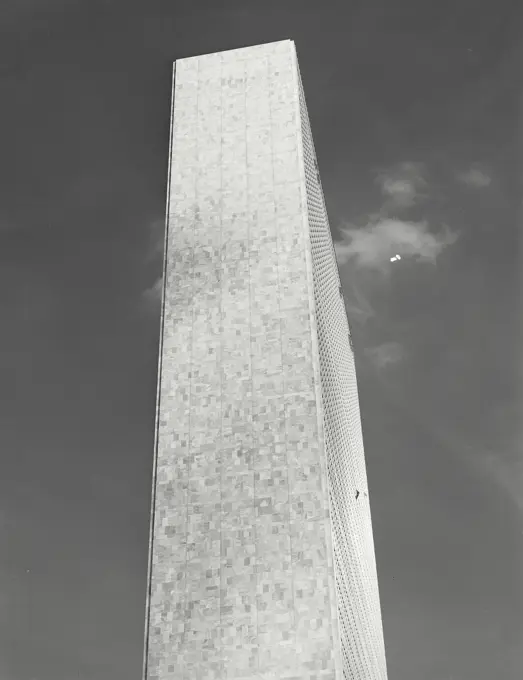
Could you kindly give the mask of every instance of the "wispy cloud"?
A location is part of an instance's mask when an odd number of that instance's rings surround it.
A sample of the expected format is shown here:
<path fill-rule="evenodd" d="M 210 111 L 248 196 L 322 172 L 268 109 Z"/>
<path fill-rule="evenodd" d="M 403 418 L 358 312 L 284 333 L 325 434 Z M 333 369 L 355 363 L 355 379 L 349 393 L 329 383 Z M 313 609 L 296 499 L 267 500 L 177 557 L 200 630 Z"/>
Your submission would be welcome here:
<path fill-rule="evenodd" d="M 357 282 L 352 281 L 348 290 L 345 295 L 345 302 L 347 315 L 352 323 L 355 322 L 363 326 L 369 319 L 375 317 L 376 313 L 367 296 L 361 289 Z"/>
<path fill-rule="evenodd" d="M 497 482 L 511 500 L 517 507 L 522 514 L 523 512 L 523 460 L 504 461 L 499 454 L 491 453 L 488 457 L 484 457 L 481 461 L 487 470 Z"/>
<path fill-rule="evenodd" d="M 141 295 L 141 303 L 148 308 L 155 309 L 161 301 L 163 284 L 163 280 L 162 269 L 165 238 L 165 219 L 153 219 L 148 226 L 148 237 L 144 259 L 144 264 L 148 267 L 154 268 L 156 276 L 154 283 L 146 288 Z"/>
<path fill-rule="evenodd" d="M 478 189 L 485 188 L 491 184 L 492 179 L 490 174 L 482 165 L 473 165 L 467 170 L 458 174 L 457 176 L 457 180 L 471 188 Z"/>
<path fill-rule="evenodd" d="M 436 230 L 426 220 L 412 221 L 403 218 L 402 212 L 430 197 L 426 167 L 423 163 L 404 162 L 378 172 L 376 179 L 384 199 L 378 210 L 366 215 L 365 221 L 358 224 L 350 223 L 341 226 L 340 230 L 343 240 L 334 244 L 339 266 L 352 261 L 356 266 L 350 269 L 351 285 L 347 300 L 347 315 L 362 327 L 369 319 L 377 317 L 371 301 L 371 291 L 383 283 L 376 273 L 387 274 L 394 267 L 403 267 L 405 259 L 434 264 L 444 249 L 457 241 L 458 234 L 445 225 Z M 402 361 L 406 351 L 399 342 L 391 341 L 377 344 L 375 337 L 364 350 L 367 359 L 380 372 Z M 373 331 L 369 328 L 365 333 L 368 337 Z"/>
<path fill-rule="evenodd" d="M 427 183 L 424 177 L 425 170 L 423 164 L 411 162 L 405 162 L 384 170 L 378 171 L 376 180 L 380 187 L 381 191 L 387 202 L 385 208 L 389 207 L 406 208 L 412 206 L 421 198 L 425 196 L 425 190 Z"/>
<path fill-rule="evenodd" d="M 418 260 L 434 263 L 441 251 L 456 241 L 458 235 L 445 226 L 436 233 L 430 229 L 427 221 L 408 221 L 398 216 L 398 210 L 406 209 L 429 196 L 425 164 L 412 162 L 403 162 L 389 168 L 378 170 L 376 180 L 380 187 L 384 202 L 379 211 L 368 215 L 366 225 L 361 227 L 351 224 L 340 229 L 345 238 L 344 242 L 334 244 L 340 264 L 352 260 L 362 267 L 386 270 L 391 264 L 391 259 L 399 255 L 398 260 L 408 257 Z"/>
<path fill-rule="evenodd" d="M 163 285 L 163 277 L 159 277 L 152 286 L 143 291 L 142 295 L 142 299 L 144 303 L 152 305 L 156 305 L 161 302 Z"/>
<path fill-rule="evenodd" d="M 363 349 L 365 353 L 373 365 L 380 370 L 397 363 L 403 358 L 403 350 L 401 345 L 396 342 L 388 342 L 377 346 Z"/>
<path fill-rule="evenodd" d="M 437 233 L 430 233 L 427 222 L 410 222 L 398 219 L 386 218 L 371 222 L 362 228 L 350 227 L 341 229 L 347 241 L 335 244 L 336 254 L 340 265 L 352 260 L 359 266 L 382 270 L 391 266 L 390 258 L 398 254 L 403 258 L 410 257 L 416 260 L 434 263 L 442 251 L 457 240 L 458 235 L 445 226 Z"/>
<path fill-rule="evenodd" d="M 523 412 L 523 397 L 520 393 L 513 401 L 500 410 L 502 416 L 500 421 L 501 425 L 500 432 L 490 451 L 481 456 L 478 461 L 517 507 L 523 514 L 523 459 L 521 455 L 523 436 L 523 428 L 521 416 Z M 516 360 L 514 368 L 516 372 L 521 373 L 521 362 Z"/>
<path fill-rule="evenodd" d="M 163 218 L 152 220 L 149 225 L 149 230 L 146 257 L 146 262 L 156 261 L 160 261 L 164 251 L 165 231 L 165 220 Z"/>

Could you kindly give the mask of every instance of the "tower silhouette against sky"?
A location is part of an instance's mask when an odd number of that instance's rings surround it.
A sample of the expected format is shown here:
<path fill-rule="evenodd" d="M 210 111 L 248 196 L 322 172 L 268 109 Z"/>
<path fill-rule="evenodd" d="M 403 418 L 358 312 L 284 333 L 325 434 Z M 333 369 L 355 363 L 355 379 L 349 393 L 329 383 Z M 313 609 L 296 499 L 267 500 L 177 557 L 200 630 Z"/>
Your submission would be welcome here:
<path fill-rule="evenodd" d="M 144 662 L 144 680 L 386 680 L 385 653 L 352 343 L 293 40 L 178 60 L 174 67 L 164 273 Z"/>

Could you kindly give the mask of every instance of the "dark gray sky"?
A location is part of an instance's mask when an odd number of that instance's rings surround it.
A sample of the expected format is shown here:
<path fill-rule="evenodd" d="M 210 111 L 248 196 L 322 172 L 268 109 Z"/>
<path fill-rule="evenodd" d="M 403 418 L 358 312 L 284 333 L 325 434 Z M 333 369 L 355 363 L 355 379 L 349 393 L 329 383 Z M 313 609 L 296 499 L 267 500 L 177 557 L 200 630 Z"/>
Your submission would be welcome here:
<path fill-rule="evenodd" d="M 0 7 L 0 453 L 0 680 L 141 680 L 159 309 L 154 293 L 147 293 L 159 276 L 167 169 L 171 62 L 178 58 L 288 38 L 296 42 L 356 349 L 389 674 L 389 680 L 516 680 L 523 678 L 523 491 L 521 309 L 521 99 L 522 27 L 518 0 L 285 1 L 206 3 L 174 1 L 1 0 Z"/>

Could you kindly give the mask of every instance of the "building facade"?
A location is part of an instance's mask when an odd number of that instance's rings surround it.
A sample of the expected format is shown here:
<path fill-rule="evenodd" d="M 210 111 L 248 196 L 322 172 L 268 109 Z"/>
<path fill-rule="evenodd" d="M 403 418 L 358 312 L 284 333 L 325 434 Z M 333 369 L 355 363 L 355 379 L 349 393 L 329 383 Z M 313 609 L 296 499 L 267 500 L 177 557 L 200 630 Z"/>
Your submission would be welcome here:
<path fill-rule="evenodd" d="M 163 295 L 143 680 L 387 680 L 376 568 L 352 343 L 293 41 L 284 41 L 180 60 L 174 66 Z"/>

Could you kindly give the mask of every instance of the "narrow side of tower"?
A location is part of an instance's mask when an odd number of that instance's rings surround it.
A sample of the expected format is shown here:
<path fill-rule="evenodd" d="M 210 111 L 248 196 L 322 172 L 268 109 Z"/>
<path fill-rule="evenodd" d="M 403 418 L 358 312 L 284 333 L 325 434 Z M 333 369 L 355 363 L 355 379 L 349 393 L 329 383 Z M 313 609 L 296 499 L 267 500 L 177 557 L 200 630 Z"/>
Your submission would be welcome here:
<path fill-rule="evenodd" d="M 321 390 L 332 529 L 333 535 L 338 608 L 345 680 L 386 680 L 387 674 L 374 546 L 353 345 L 332 238 L 298 62 L 296 57 L 296 71 L 299 84 L 300 130 L 300 165 L 304 171 L 313 278 L 315 317 L 321 380 Z"/>

